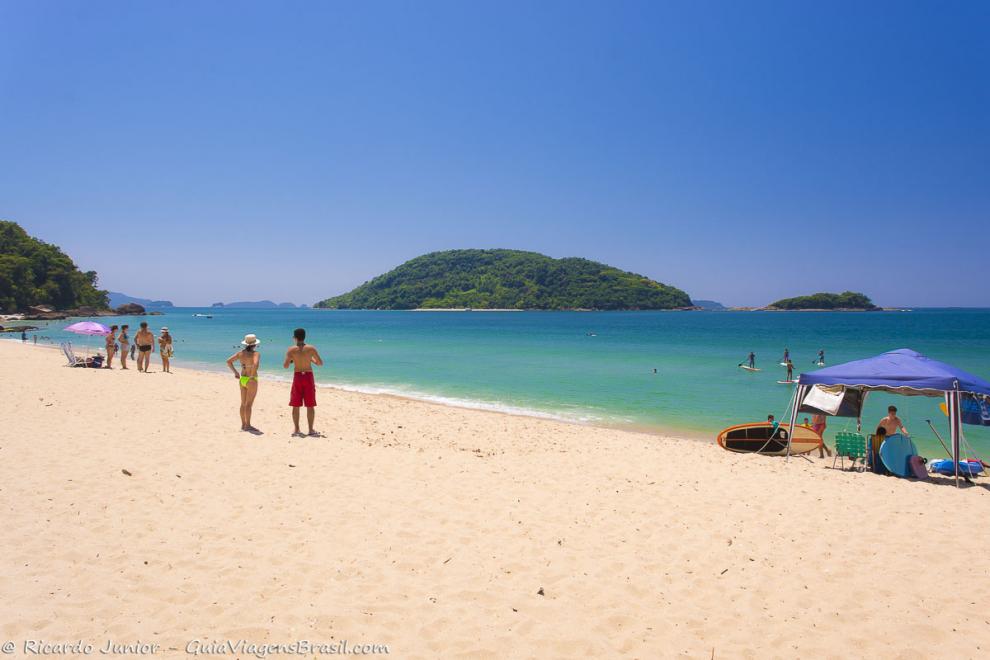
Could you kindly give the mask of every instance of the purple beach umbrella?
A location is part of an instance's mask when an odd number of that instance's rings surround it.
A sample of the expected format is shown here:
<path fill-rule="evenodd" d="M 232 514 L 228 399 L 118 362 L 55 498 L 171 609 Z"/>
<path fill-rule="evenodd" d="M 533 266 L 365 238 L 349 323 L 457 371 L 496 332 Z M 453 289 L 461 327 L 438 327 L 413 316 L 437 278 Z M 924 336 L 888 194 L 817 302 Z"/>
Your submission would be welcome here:
<path fill-rule="evenodd" d="M 64 328 L 65 331 L 81 335 L 92 336 L 107 336 L 110 332 L 110 328 L 97 322 L 87 321 L 83 321 L 72 324 Z M 89 355 L 90 347 L 87 343 L 85 352 Z"/>
<path fill-rule="evenodd" d="M 99 323 L 90 321 L 85 321 L 72 324 L 64 328 L 65 331 L 83 335 L 107 335 L 110 331 L 109 327 Z"/>

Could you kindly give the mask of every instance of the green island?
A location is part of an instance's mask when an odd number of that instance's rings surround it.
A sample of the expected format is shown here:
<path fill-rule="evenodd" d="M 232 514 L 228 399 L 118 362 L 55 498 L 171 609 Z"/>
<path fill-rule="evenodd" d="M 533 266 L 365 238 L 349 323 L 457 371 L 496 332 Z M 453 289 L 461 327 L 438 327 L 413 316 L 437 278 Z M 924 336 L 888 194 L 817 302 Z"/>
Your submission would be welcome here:
<path fill-rule="evenodd" d="M 840 310 L 873 311 L 882 309 L 873 303 L 869 297 L 862 293 L 848 291 L 841 293 L 817 293 L 810 295 L 796 297 L 779 300 L 769 305 L 765 309 L 788 310 Z"/>
<path fill-rule="evenodd" d="M 18 312 L 37 305 L 47 305 L 60 310 L 88 307 L 96 309 L 108 308 L 108 292 L 97 288 L 97 275 L 95 271 L 81 272 L 71 258 L 58 247 L 32 237 L 15 222 L 0 220 L 0 308 L 9 313 Z"/>
<path fill-rule="evenodd" d="M 652 310 L 691 308 L 692 302 L 685 292 L 643 276 L 582 258 L 553 258 L 533 252 L 503 249 L 462 249 L 429 253 L 413 259 L 347 293 L 318 302 L 314 307 L 332 309 L 371 309 L 394 310 L 423 309 Z"/>

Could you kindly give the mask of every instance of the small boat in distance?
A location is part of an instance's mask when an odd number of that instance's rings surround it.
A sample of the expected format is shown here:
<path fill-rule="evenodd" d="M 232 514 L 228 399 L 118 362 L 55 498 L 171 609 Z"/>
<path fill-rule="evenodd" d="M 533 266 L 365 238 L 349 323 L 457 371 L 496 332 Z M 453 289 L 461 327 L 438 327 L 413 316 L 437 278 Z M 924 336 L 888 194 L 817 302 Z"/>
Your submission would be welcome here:
<path fill-rule="evenodd" d="M 722 430 L 717 436 L 716 441 L 719 446 L 729 451 L 744 453 L 758 453 L 762 455 L 781 456 L 787 454 L 788 428 L 784 425 L 774 426 L 766 422 L 756 422 L 736 425 Z M 794 427 L 794 435 L 791 441 L 790 453 L 795 455 L 807 453 L 816 449 L 822 444 L 822 437 L 808 426 L 800 425 Z"/>
<path fill-rule="evenodd" d="M 209 314 L 195 313 L 191 316 L 196 317 L 198 317 L 211 319 L 214 317 L 213 316 Z"/>

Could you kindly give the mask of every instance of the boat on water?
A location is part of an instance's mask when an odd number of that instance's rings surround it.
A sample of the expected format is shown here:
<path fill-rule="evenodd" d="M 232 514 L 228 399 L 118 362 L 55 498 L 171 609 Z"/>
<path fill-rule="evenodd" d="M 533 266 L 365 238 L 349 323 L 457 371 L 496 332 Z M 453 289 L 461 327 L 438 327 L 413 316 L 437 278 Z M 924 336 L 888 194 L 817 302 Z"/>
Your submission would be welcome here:
<path fill-rule="evenodd" d="M 719 446 L 729 451 L 744 453 L 758 453 L 762 455 L 778 456 L 787 455 L 788 439 L 788 429 L 783 425 L 774 426 L 766 422 L 757 422 L 736 425 L 726 428 L 717 435 L 716 441 Z M 791 454 L 805 454 L 822 446 L 822 437 L 808 426 L 801 425 L 795 426 L 790 450 Z"/>
<path fill-rule="evenodd" d="M 212 319 L 214 317 L 213 316 L 209 314 L 195 313 L 191 316 L 196 317 Z"/>

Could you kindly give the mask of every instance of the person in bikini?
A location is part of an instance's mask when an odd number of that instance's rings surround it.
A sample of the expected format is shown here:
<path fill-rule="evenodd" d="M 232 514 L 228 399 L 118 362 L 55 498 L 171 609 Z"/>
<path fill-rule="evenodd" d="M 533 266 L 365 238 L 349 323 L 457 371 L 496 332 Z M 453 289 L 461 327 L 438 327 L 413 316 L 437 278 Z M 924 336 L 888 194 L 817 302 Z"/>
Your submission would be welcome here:
<path fill-rule="evenodd" d="M 120 333 L 117 339 L 120 346 L 121 365 L 123 370 L 127 369 L 126 363 L 128 355 L 128 351 L 130 350 L 128 333 L 129 325 L 125 324 L 121 326 Z"/>
<path fill-rule="evenodd" d="M 113 324 L 110 328 L 110 332 L 105 336 L 105 347 L 107 355 L 107 359 L 105 368 L 112 369 L 112 361 L 116 351 L 117 342 L 116 333 L 118 326 Z"/>
<path fill-rule="evenodd" d="M 302 328 L 297 328 L 294 332 L 295 345 L 287 349 L 283 367 L 288 368 L 292 363 L 294 372 L 289 404 L 292 409 L 292 415 L 294 426 L 293 437 L 305 437 L 299 428 L 300 407 L 304 405 L 307 409 L 308 435 L 312 437 L 321 437 L 321 434 L 314 430 L 316 399 L 315 379 L 312 369 L 313 365 L 323 366 L 323 361 L 316 348 L 305 343 L 306 331 Z"/>
<path fill-rule="evenodd" d="M 148 322 L 141 322 L 139 331 L 135 334 L 135 343 L 139 352 L 137 360 L 138 370 L 147 373 L 150 362 L 151 353 L 153 352 L 155 339 L 153 334 L 148 328 Z"/>
<path fill-rule="evenodd" d="M 161 327 L 161 334 L 158 339 L 159 347 L 159 352 L 162 362 L 163 368 L 163 372 L 170 373 L 170 360 L 173 354 L 173 339 L 167 327 Z"/>
<path fill-rule="evenodd" d="M 251 417 L 253 404 L 258 392 L 258 373 L 260 365 L 260 354 L 256 351 L 261 341 L 253 334 L 247 334 L 241 343 L 244 349 L 234 354 L 226 361 L 228 366 L 239 381 L 241 430 L 261 435 L 261 431 L 251 425 Z M 240 373 L 234 366 L 234 361 L 239 361 L 241 366 Z"/>

